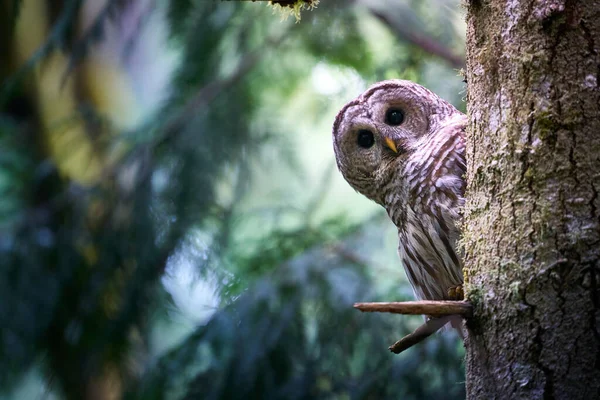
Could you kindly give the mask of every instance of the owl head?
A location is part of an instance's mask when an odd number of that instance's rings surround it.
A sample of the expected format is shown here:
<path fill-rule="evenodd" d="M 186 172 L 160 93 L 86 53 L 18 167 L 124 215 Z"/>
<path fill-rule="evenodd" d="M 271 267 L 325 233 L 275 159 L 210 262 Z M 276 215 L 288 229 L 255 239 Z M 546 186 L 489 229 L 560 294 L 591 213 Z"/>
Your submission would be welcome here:
<path fill-rule="evenodd" d="M 354 189 L 380 204 L 384 206 L 384 188 L 393 182 L 401 186 L 402 173 L 406 164 L 419 155 L 423 147 L 429 142 L 445 121 L 455 113 L 460 114 L 452 105 L 424 87 L 413 82 L 402 80 L 388 80 L 373 85 L 357 98 L 344 106 L 337 115 L 333 128 L 333 145 L 338 167 L 344 177 Z"/>

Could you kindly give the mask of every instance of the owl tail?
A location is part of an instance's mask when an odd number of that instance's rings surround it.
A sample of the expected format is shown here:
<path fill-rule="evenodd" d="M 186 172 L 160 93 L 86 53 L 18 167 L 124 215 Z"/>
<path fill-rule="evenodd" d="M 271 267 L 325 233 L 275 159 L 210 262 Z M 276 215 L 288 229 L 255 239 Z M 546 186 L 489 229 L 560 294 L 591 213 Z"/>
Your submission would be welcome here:
<path fill-rule="evenodd" d="M 465 332 L 464 321 L 462 317 L 460 316 L 452 315 L 454 316 L 450 316 L 450 324 L 457 332 L 460 338 L 464 341 L 465 337 Z"/>

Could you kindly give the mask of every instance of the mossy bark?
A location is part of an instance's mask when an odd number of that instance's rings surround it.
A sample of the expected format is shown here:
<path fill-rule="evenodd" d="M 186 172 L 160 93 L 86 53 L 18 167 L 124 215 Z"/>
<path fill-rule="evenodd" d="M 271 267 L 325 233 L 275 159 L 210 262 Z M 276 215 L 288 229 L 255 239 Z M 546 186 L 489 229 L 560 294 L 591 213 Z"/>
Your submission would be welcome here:
<path fill-rule="evenodd" d="M 464 232 L 466 295 L 475 305 L 475 317 L 468 323 L 467 354 L 467 391 L 469 399 L 600 399 L 600 196 L 600 42 L 600 1 L 548 0 L 472 0 L 467 2 L 467 68 L 469 125 L 467 151 L 468 165 L 468 185 Z"/>

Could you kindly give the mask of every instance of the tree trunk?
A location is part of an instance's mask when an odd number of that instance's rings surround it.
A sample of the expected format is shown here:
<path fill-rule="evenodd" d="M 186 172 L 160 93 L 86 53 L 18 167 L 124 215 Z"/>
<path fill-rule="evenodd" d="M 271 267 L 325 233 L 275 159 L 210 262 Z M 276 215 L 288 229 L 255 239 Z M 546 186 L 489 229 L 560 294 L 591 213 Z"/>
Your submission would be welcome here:
<path fill-rule="evenodd" d="M 467 342 L 467 391 L 469 399 L 598 399 L 600 395 L 600 179 L 600 1 L 547 0 L 470 0 L 468 5 L 467 62 L 468 104 L 470 123 L 467 148 L 468 182 L 464 232 L 466 294 L 475 305 L 475 318 L 470 322 Z"/>

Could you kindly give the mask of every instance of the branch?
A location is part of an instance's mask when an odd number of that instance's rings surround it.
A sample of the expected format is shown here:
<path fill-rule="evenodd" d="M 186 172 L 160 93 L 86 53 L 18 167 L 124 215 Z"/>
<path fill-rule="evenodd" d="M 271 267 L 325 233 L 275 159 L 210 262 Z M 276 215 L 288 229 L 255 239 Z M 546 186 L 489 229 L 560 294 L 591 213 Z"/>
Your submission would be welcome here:
<path fill-rule="evenodd" d="M 355 303 L 354 308 L 364 312 L 381 312 L 411 315 L 427 315 L 433 317 L 441 317 L 453 315 L 458 315 L 464 318 L 468 318 L 472 317 L 472 307 L 471 303 L 464 301 L 409 301 L 407 302 L 389 302 L 367 303 Z"/>
<path fill-rule="evenodd" d="M 272 50 L 278 47 L 287 37 L 285 33 L 275 37 L 267 38 L 264 45 L 259 48 L 244 55 L 235 70 L 227 77 L 217 80 L 211 81 L 202 87 L 171 115 L 166 120 L 160 128 L 156 138 L 147 146 L 141 146 L 141 148 L 134 148 L 129 154 L 130 157 L 134 152 L 140 152 L 148 161 L 151 151 L 167 142 L 180 132 L 187 123 L 194 118 L 199 109 L 208 105 L 217 97 L 222 93 L 236 84 L 261 61 L 268 50 Z M 104 171 L 102 179 L 113 178 L 123 165 L 120 163 L 128 157 L 123 157 L 121 161 L 116 163 Z M 137 177 L 137 182 L 145 181 L 153 171 L 151 168 L 146 167 Z"/>
<path fill-rule="evenodd" d="M 237 67 L 228 77 L 210 82 L 196 92 L 181 108 L 176 115 L 167 120 L 163 127 L 164 135 L 159 142 L 165 141 L 170 135 L 179 130 L 184 126 L 197 114 L 198 110 L 205 106 L 211 102 L 224 91 L 237 83 L 249 72 L 261 61 L 266 52 L 265 49 L 267 47 L 272 50 L 278 47 L 286 38 L 286 34 L 282 34 L 274 38 L 270 38 L 265 41 L 265 45 L 243 56 Z"/>
<path fill-rule="evenodd" d="M 416 33 L 414 31 L 400 23 L 394 18 L 384 12 L 377 10 L 372 7 L 368 7 L 369 11 L 391 30 L 408 42 L 420 48 L 429 53 L 439 57 L 445 60 L 454 68 L 463 68 L 465 65 L 465 61 L 464 57 L 456 54 L 442 44 L 438 42 L 433 38 L 429 36 Z"/>
<path fill-rule="evenodd" d="M 104 39 L 106 28 L 109 18 L 114 18 L 122 14 L 126 4 L 119 0 L 108 0 L 102 9 L 98 11 L 89 25 L 81 35 L 74 43 L 71 50 L 69 61 L 62 78 L 61 86 L 63 86 L 68 78 L 81 61 L 87 54 L 88 50 L 93 45 Z"/>
<path fill-rule="evenodd" d="M 449 316 L 441 318 L 432 318 L 423 324 L 412 333 L 404 337 L 389 347 L 390 351 L 396 354 L 398 354 L 405 350 L 422 341 L 440 329 L 450 320 Z"/>
<path fill-rule="evenodd" d="M 410 315 L 428 315 L 429 319 L 412 333 L 404 337 L 389 347 L 389 350 L 396 354 L 398 354 L 407 349 L 422 341 L 440 329 L 454 317 L 459 316 L 465 318 L 471 318 L 473 313 L 471 303 L 464 301 L 411 301 L 407 302 L 390 302 L 368 303 L 355 303 L 353 307 L 364 312 L 381 312 Z"/>

